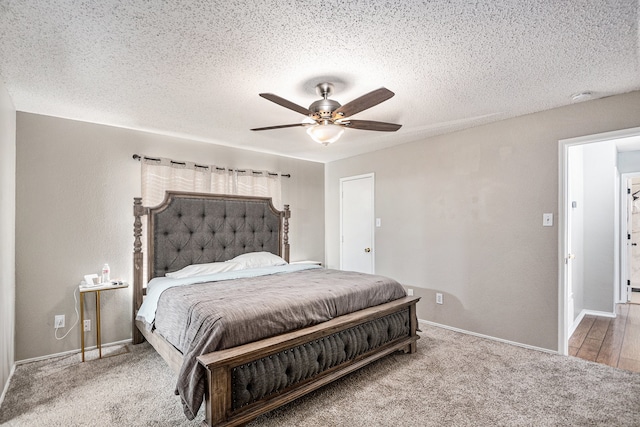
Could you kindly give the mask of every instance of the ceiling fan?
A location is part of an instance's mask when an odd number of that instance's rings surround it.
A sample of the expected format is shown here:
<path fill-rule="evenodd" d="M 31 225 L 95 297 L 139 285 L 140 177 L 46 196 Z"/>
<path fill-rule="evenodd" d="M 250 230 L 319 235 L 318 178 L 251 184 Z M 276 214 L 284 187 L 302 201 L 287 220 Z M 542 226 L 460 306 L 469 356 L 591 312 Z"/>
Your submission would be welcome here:
<path fill-rule="evenodd" d="M 271 93 L 259 93 L 260 96 L 279 105 L 309 117 L 313 121 L 291 124 L 265 127 L 250 129 L 254 131 L 258 131 L 294 127 L 308 127 L 307 132 L 311 138 L 325 146 L 338 140 L 346 128 L 365 130 L 390 132 L 397 131 L 402 125 L 377 121 L 361 120 L 356 120 L 349 118 L 355 114 L 379 104 L 393 97 L 394 93 L 383 87 L 368 93 L 343 105 L 328 97 L 332 95 L 334 87 L 332 83 L 321 83 L 316 86 L 316 92 L 323 98 L 312 103 L 308 109 Z"/>

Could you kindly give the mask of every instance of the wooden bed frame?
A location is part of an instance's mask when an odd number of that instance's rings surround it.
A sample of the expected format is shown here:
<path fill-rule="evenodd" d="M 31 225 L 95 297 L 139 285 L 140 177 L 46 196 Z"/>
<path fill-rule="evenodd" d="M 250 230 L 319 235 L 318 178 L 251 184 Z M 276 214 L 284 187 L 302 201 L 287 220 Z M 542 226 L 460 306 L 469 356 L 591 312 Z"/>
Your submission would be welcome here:
<path fill-rule="evenodd" d="M 232 426 L 245 424 L 257 417 L 325 385 L 384 356 L 397 351 L 413 354 L 416 350 L 417 332 L 416 297 L 405 297 L 394 301 L 348 314 L 317 325 L 232 348 L 198 356 L 198 362 L 207 369 L 207 383 L 205 387 L 205 418 L 203 426 Z M 235 405 L 235 391 L 238 387 L 235 372 L 272 357 L 277 358 L 311 345 L 322 345 L 323 341 L 342 339 L 347 345 L 355 332 L 369 334 L 383 328 L 392 329 L 392 322 L 403 324 L 401 332 L 392 336 L 387 332 L 388 337 L 374 348 L 366 348 L 360 353 L 324 370 L 250 403 L 239 406 Z M 153 214 L 165 210 L 174 200 L 194 198 L 219 203 L 227 201 L 267 202 L 273 214 L 278 216 L 280 225 L 277 254 L 289 262 L 288 223 L 290 212 L 287 204 L 283 212 L 274 209 L 269 198 L 173 192 L 167 192 L 164 202 L 157 207 L 147 208 L 142 206 L 141 198 L 134 198 L 134 300 L 133 315 L 135 319 L 145 294 L 146 289 L 143 281 L 142 216 L 149 215 L 148 260 L 149 279 L 153 278 L 154 237 L 152 233 Z M 156 333 L 147 331 L 142 322 L 135 320 L 133 328 L 133 343 L 137 344 L 147 340 L 177 374 L 180 369 L 183 359 L 182 353 Z M 373 338 L 367 335 L 367 341 Z M 202 262 L 222 261 L 211 260 Z"/>

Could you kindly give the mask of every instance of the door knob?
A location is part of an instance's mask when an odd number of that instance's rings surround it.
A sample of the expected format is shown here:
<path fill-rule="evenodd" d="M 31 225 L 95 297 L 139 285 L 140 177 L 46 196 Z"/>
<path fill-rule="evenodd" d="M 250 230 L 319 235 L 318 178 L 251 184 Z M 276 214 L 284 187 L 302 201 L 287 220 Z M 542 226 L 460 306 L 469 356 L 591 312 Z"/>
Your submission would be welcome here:
<path fill-rule="evenodd" d="M 367 253 L 370 253 L 371 251 L 371 249 L 370 248 L 366 248 L 363 250 Z"/>

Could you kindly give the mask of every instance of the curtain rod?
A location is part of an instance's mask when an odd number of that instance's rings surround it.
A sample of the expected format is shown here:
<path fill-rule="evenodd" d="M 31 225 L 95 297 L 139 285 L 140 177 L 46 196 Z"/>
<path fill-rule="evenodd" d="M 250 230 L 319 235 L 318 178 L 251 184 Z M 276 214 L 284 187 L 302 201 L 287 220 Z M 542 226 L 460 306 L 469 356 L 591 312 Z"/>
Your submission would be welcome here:
<path fill-rule="evenodd" d="M 246 170 L 226 168 L 219 167 L 215 166 L 217 170 L 225 170 L 234 171 L 242 173 L 246 172 Z M 143 157 L 137 154 L 133 154 L 132 159 L 141 161 Z M 162 159 L 158 158 L 149 157 L 145 156 L 144 159 L 149 160 L 155 161 L 159 161 Z M 197 168 L 202 168 L 206 169 L 210 166 L 204 165 L 193 164 Z M 184 165 L 187 163 L 171 160 L 171 163 L 174 164 Z M 281 177 L 291 178 L 291 174 L 280 174 Z M 252 171 L 253 174 L 262 174 L 262 171 Z M 278 175 L 277 173 L 267 172 L 270 175 L 274 176 Z"/>

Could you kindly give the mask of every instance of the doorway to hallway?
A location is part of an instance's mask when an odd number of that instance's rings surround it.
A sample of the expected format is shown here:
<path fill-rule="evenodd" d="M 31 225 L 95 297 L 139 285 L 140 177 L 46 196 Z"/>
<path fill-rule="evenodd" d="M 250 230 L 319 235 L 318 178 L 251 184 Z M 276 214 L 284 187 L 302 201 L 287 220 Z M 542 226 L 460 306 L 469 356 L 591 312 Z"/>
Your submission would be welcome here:
<path fill-rule="evenodd" d="M 626 298 L 622 300 L 623 290 L 626 291 L 626 239 L 621 239 L 622 231 L 627 228 L 622 225 L 623 217 L 621 210 L 621 178 L 617 166 L 618 152 L 623 150 L 636 150 L 640 155 L 640 127 L 559 141 L 560 180 L 559 197 L 559 242 L 560 256 L 559 260 L 558 337 L 558 347 L 561 354 L 568 354 L 570 337 L 585 315 L 615 317 L 616 303 L 626 302 Z M 574 209 L 584 209 L 581 227 L 576 227 L 570 223 Z M 580 162 L 583 169 L 576 174 L 571 166 L 575 153 L 579 153 L 584 157 Z M 583 193 L 584 199 L 577 199 L 574 192 L 577 187 Z M 581 254 L 581 265 L 576 268 L 577 254 Z"/>

